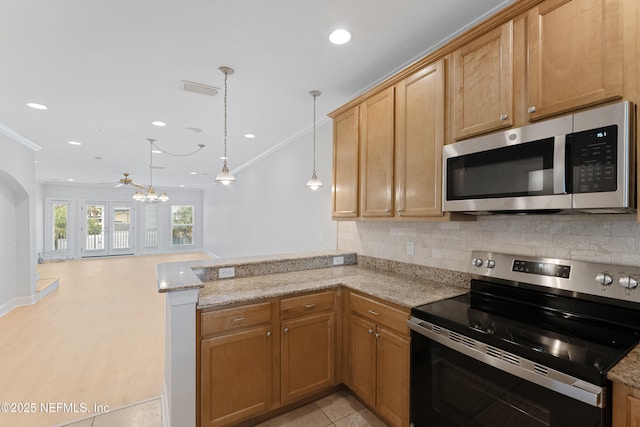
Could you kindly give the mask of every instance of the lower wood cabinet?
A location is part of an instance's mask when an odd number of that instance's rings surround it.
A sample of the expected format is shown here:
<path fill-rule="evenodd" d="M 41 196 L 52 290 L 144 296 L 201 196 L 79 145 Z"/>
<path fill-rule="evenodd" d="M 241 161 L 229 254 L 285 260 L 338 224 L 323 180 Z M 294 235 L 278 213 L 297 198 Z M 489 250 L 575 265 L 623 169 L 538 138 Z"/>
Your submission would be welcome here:
<path fill-rule="evenodd" d="M 265 325 L 208 339 L 201 342 L 201 425 L 210 427 L 230 425 L 266 411 L 271 404 L 272 364 L 273 356 L 271 326 Z"/>
<path fill-rule="evenodd" d="M 282 380 L 281 387 L 283 404 L 289 403 L 312 393 L 334 385 L 334 329 L 334 312 L 302 317 L 282 322 L 281 327 L 283 331 L 281 340 Z"/>
<path fill-rule="evenodd" d="M 214 427 L 231 425 L 270 409 L 273 399 L 273 379 L 274 341 L 272 320 L 273 302 L 264 302 L 225 309 L 200 313 L 198 327 L 200 339 L 198 345 L 199 349 L 198 378 L 198 422 L 200 426 Z"/>
<path fill-rule="evenodd" d="M 392 426 L 409 426 L 409 375 L 410 337 L 406 322 L 409 316 L 409 312 L 356 293 L 350 292 L 349 297 L 349 313 L 347 322 L 346 371 L 344 375 L 346 385 L 359 397 L 379 414 Z"/>
<path fill-rule="evenodd" d="M 637 389 L 618 383 L 613 382 L 613 405 L 612 409 L 613 419 L 612 427 L 640 427 L 640 389 Z"/>
<path fill-rule="evenodd" d="M 336 315 L 334 311 L 338 291 L 330 290 L 277 300 L 199 313 L 198 410 L 198 425 L 202 427 L 232 426 L 337 385 L 335 364 L 336 340 Z"/>

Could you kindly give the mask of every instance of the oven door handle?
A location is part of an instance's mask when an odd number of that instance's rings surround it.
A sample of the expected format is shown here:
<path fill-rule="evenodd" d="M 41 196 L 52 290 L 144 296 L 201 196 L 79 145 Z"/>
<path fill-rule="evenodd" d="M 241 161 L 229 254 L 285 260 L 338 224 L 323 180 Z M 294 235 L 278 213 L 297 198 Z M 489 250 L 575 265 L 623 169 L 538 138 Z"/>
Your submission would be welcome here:
<path fill-rule="evenodd" d="M 427 338 L 486 364 L 513 375 L 587 404 L 601 408 L 605 406 L 604 398 L 605 394 L 605 389 L 545 366 L 455 332 L 411 316 L 407 321 L 407 325 L 410 329 Z"/>

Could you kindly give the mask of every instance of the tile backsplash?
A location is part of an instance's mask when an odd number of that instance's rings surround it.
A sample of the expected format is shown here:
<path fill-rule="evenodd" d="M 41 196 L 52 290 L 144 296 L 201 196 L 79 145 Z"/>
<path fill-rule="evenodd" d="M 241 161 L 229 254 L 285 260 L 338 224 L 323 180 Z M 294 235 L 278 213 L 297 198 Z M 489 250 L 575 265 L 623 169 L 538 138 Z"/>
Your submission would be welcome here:
<path fill-rule="evenodd" d="M 526 255 L 533 255 L 614 264 L 640 266 L 640 225 L 635 214 L 614 215 L 562 215 L 494 216 L 478 217 L 477 221 L 457 222 L 428 222 L 338 221 L 338 250 L 353 251 L 361 255 L 465 272 L 467 271 L 472 249 Z M 409 255 L 409 246 L 413 246 L 413 255 Z"/>

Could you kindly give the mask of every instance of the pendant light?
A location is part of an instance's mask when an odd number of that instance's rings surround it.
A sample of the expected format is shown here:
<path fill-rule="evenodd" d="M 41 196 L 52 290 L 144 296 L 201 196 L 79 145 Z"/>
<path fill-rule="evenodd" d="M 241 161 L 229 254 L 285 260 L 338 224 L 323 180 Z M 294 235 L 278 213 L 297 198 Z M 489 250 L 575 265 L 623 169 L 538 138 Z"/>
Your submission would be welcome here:
<path fill-rule="evenodd" d="M 308 180 L 306 184 L 307 187 L 314 191 L 323 185 L 321 181 L 318 178 L 316 172 L 316 98 L 321 95 L 321 91 L 313 90 L 308 93 L 313 97 L 313 170 L 311 179 Z"/>
<path fill-rule="evenodd" d="M 137 201 L 152 203 L 159 202 L 157 201 L 164 202 L 169 201 L 169 197 L 165 191 L 159 197 L 155 192 L 153 188 L 153 147 L 154 139 L 147 139 L 150 144 L 150 184 L 147 190 L 146 194 L 138 191 L 134 194 L 132 198 Z"/>
<path fill-rule="evenodd" d="M 224 147 L 223 166 L 222 170 L 216 177 L 215 181 L 222 184 L 227 185 L 232 182 L 235 182 L 235 178 L 233 174 L 229 171 L 227 164 L 227 94 L 227 79 L 228 75 L 233 74 L 234 70 L 231 68 L 224 66 L 218 68 L 219 71 L 224 74 L 224 143 Z"/>

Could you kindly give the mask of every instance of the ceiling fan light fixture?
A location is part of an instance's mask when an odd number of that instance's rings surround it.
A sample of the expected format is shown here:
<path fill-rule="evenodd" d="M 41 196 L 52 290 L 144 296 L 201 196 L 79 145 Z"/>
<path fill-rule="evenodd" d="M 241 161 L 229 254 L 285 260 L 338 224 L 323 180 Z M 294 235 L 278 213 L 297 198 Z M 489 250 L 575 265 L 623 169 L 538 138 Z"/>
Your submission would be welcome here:
<path fill-rule="evenodd" d="M 158 198 L 159 201 L 164 202 L 169 200 L 169 197 L 166 192 L 163 192 Z"/>
<path fill-rule="evenodd" d="M 136 191 L 133 196 L 133 200 L 139 201 L 143 201 L 145 199 L 145 195 L 140 191 Z"/>

